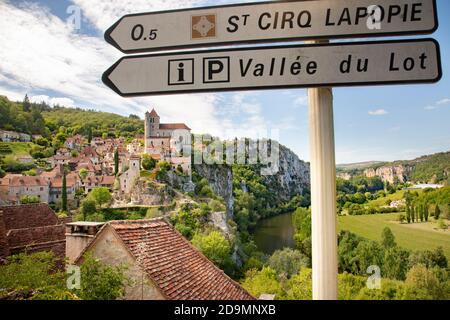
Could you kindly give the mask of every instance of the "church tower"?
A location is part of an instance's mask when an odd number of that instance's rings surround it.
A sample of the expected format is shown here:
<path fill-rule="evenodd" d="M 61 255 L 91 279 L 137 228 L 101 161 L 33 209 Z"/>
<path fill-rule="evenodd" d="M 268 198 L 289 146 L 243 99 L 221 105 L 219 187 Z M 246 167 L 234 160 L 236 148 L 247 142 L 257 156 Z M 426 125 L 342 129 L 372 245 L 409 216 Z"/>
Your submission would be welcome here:
<path fill-rule="evenodd" d="M 151 112 L 146 111 L 145 118 L 145 150 L 147 150 L 148 146 L 148 140 L 152 137 L 159 136 L 160 118 L 156 111 L 152 108 Z"/>

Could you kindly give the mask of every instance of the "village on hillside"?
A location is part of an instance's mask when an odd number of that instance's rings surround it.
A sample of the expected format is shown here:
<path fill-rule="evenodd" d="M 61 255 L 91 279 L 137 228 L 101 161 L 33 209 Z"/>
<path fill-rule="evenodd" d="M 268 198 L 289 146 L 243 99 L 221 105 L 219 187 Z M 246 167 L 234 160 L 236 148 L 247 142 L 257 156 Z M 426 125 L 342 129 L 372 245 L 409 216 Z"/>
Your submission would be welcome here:
<path fill-rule="evenodd" d="M 63 147 L 56 150 L 56 154 L 40 161 L 46 161 L 49 170 L 38 169 L 30 175 L 7 173 L 0 181 L 0 205 L 7 205 L 20 204 L 26 202 L 40 202 L 54 204 L 54 208 L 60 208 L 63 196 L 63 187 L 65 183 L 67 207 L 75 209 L 79 206 L 77 194 L 87 194 L 96 187 L 105 187 L 113 194 L 116 200 L 123 199 L 130 195 L 136 178 L 140 176 L 142 158 L 150 158 L 154 163 L 161 162 L 168 163 L 173 170 L 183 175 L 191 176 L 191 156 L 183 156 L 183 147 L 190 150 L 190 129 L 186 124 L 180 123 L 167 124 L 161 123 L 159 116 L 154 109 L 145 114 L 145 135 L 134 139 L 129 143 L 125 143 L 125 138 L 111 138 L 93 137 L 90 141 L 79 134 L 66 138 Z M 0 140 L 4 142 L 28 142 L 41 137 L 8 131 L 0 130 Z M 17 161 L 24 164 L 33 163 L 34 159 L 29 155 L 17 157 Z M 174 131 L 179 131 L 175 136 Z"/>

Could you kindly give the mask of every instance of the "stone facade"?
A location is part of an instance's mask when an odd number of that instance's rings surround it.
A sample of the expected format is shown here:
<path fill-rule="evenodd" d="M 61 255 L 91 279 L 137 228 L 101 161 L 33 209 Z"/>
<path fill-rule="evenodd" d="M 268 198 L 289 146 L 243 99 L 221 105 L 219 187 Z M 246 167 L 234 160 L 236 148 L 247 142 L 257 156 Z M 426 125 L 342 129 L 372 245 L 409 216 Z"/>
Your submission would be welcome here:
<path fill-rule="evenodd" d="M 140 157 L 136 156 L 132 156 L 129 161 L 129 165 L 128 169 L 119 176 L 120 188 L 120 192 L 123 194 L 130 194 L 133 187 L 136 181 L 136 180 L 140 175 Z"/>

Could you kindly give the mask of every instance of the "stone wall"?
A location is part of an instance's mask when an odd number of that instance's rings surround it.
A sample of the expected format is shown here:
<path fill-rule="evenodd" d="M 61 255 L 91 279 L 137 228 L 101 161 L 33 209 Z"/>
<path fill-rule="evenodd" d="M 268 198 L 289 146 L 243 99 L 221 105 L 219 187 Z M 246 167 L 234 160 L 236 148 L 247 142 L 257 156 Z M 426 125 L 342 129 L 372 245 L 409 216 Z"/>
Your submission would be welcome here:
<path fill-rule="evenodd" d="M 6 227 L 3 218 L 3 212 L 0 208 L 0 265 L 4 259 L 9 255 L 9 249 L 8 242 L 6 236 Z"/>

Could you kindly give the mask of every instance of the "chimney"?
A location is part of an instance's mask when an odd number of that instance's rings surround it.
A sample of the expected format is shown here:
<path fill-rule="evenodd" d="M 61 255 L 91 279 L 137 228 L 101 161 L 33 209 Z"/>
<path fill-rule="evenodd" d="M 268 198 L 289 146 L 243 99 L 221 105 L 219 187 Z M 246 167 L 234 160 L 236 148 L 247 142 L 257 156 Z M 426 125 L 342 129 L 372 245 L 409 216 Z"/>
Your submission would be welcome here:
<path fill-rule="evenodd" d="M 9 246 L 8 241 L 6 235 L 6 226 L 3 217 L 3 210 L 0 210 L 0 264 L 2 264 L 7 256 L 9 256 Z"/>
<path fill-rule="evenodd" d="M 69 263 L 73 263 L 92 240 L 100 229 L 104 224 L 103 222 L 95 222 L 80 221 L 76 222 L 66 223 L 66 256 L 69 260 Z"/>

